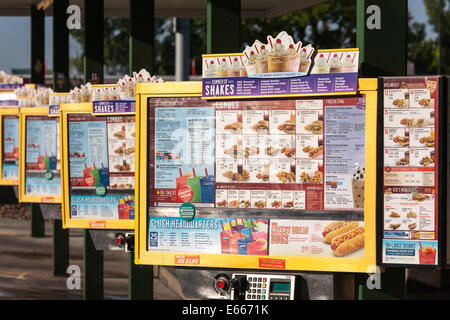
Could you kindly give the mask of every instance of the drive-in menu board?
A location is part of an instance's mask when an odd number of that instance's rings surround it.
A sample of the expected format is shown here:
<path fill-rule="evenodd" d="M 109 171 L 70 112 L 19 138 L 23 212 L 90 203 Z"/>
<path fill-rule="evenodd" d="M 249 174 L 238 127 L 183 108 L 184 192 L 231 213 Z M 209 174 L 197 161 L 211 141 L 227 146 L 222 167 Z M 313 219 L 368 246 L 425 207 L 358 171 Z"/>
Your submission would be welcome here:
<path fill-rule="evenodd" d="M 168 251 L 186 252 L 195 248 L 202 248 L 200 252 L 223 253 L 224 240 L 220 237 L 241 239 L 235 244 L 256 242 L 258 232 L 268 245 L 258 244 L 268 252 L 264 255 L 364 257 L 364 223 L 365 139 L 366 104 L 364 95 L 350 98 L 340 97 L 296 100 L 292 99 L 245 101 L 220 101 L 210 102 L 196 98 L 149 98 L 149 206 L 153 208 L 164 207 L 177 207 L 186 202 L 192 203 L 198 208 L 247 209 L 249 219 L 237 219 L 196 218 L 189 223 L 180 218 L 150 217 L 148 221 L 148 249 L 154 251 Z M 356 242 L 353 250 L 337 250 L 343 239 L 332 244 L 332 238 L 324 240 L 328 232 L 336 236 L 345 233 Z M 306 211 L 316 213 L 316 217 L 289 220 L 277 219 L 277 212 L 288 212 L 299 217 Z M 264 220 L 250 219 L 252 213 L 267 209 Z M 346 214 L 346 219 L 332 218 L 329 212 Z M 267 230 L 261 230 L 261 223 L 267 224 Z M 338 228 L 342 232 L 334 233 Z"/>
<path fill-rule="evenodd" d="M 32 116 L 30 115 L 26 117 L 26 130 L 25 153 L 26 157 L 25 184 L 25 195 L 40 195 L 51 196 L 55 195 L 59 196 L 61 192 L 60 161 L 59 133 L 59 118 L 44 116 Z"/>
<path fill-rule="evenodd" d="M 383 120 L 384 124 L 383 133 L 383 154 L 384 170 L 383 193 L 383 225 L 382 258 L 383 263 L 394 264 L 434 265 L 438 263 L 438 192 L 438 116 L 438 77 L 410 77 L 408 78 L 385 78 L 383 85 Z"/>
<path fill-rule="evenodd" d="M 2 135 L 3 139 L 2 144 L 2 179 L 19 179 L 19 166 L 18 162 L 19 156 L 19 129 L 20 123 L 19 116 L 13 115 L 2 115 Z"/>
<path fill-rule="evenodd" d="M 134 219 L 135 157 L 135 116 L 95 116 L 88 114 L 68 114 L 69 156 L 70 200 L 71 219 Z"/>

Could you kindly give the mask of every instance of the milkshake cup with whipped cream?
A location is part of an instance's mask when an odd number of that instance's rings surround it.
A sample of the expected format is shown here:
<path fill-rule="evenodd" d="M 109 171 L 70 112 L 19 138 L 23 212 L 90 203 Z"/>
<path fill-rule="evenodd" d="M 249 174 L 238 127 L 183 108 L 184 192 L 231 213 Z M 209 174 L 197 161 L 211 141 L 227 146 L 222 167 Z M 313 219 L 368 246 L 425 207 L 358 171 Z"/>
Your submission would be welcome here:
<path fill-rule="evenodd" d="M 276 39 L 276 42 L 271 50 L 269 54 L 268 61 L 268 71 L 269 73 L 274 72 L 287 72 L 288 66 L 288 55 L 283 45 L 282 44 L 281 39 Z"/>

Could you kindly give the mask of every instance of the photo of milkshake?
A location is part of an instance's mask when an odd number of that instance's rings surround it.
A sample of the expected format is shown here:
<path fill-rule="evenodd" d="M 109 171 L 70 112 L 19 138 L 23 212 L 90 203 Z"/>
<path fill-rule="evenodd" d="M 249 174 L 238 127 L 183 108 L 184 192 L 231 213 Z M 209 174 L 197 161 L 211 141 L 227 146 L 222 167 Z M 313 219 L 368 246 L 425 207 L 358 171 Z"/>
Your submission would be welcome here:
<path fill-rule="evenodd" d="M 343 72 L 355 72 L 355 66 L 352 60 L 353 60 L 350 54 L 347 54 L 343 62 Z"/>
<path fill-rule="evenodd" d="M 298 71 L 302 73 L 307 73 L 309 69 L 311 62 L 310 58 L 309 60 L 309 55 L 307 49 L 303 47 L 300 58 L 299 67 Z"/>
<path fill-rule="evenodd" d="M 325 54 L 319 54 L 319 55 L 316 61 L 315 69 L 316 73 L 329 73 L 330 71 L 330 66 L 327 61 L 327 60 L 324 55 Z"/>
<path fill-rule="evenodd" d="M 293 44 L 290 44 L 288 50 L 288 72 L 297 72 L 299 68 L 300 60 L 300 56 L 296 50 Z"/>
<path fill-rule="evenodd" d="M 246 66 L 246 69 L 247 75 L 251 75 L 256 73 L 256 56 L 254 52 L 252 50 L 249 57 L 247 57 L 248 59 Z"/>
<path fill-rule="evenodd" d="M 269 54 L 268 61 L 268 71 L 269 73 L 274 72 L 287 72 L 288 66 L 288 55 L 283 45 L 282 44 L 280 39 L 276 39 L 276 42 L 271 50 Z"/>
<path fill-rule="evenodd" d="M 269 53 L 264 44 L 260 47 L 260 51 L 256 58 L 256 73 L 267 73 L 268 71 L 268 57 Z"/>
<path fill-rule="evenodd" d="M 358 168 L 355 174 L 353 174 L 352 181 L 352 190 L 353 196 L 354 208 L 364 208 L 364 196 L 365 174 L 365 168 Z"/>
<path fill-rule="evenodd" d="M 241 65 L 238 58 L 236 57 L 235 56 L 231 65 L 228 70 L 228 77 L 240 77 Z"/>
<path fill-rule="evenodd" d="M 338 56 L 339 55 L 335 53 L 331 59 L 330 62 L 330 73 L 339 73 L 343 72 L 343 65 Z"/>
<path fill-rule="evenodd" d="M 218 67 L 217 68 L 217 76 L 220 77 L 226 77 L 228 76 L 229 68 L 227 63 L 226 58 L 222 58 Z"/>
<path fill-rule="evenodd" d="M 215 63 L 214 65 L 214 60 L 211 60 L 208 65 L 208 63 L 206 59 L 205 61 L 206 65 L 206 69 L 204 71 L 203 77 L 206 78 L 212 78 L 217 77 L 217 69 Z"/>

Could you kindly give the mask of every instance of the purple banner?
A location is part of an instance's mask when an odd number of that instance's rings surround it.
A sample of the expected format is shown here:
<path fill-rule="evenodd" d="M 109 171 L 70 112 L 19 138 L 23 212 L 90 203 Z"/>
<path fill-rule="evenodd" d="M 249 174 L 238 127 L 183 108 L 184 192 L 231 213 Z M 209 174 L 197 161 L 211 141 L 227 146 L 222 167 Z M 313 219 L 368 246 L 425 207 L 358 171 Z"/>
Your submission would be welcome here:
<path fill-rule="evenodd" d="M 106 101 L 93 101 L 93 114 L 116 114 L 131 113 L 135 113 L 136 109 L 136 102 L 129 100 L 110 100 Z"/>
<path fill-rule="evenodd" d="M 18 106 L 19 102 L 18 100 L 0 100 L 0 106 Z"/>
<path fill-rule="evenodd" d="M 0 90 L 8 90 L 17 89 L 23 87 L 23 84 L 14 84 L 4 83 L 0 83 Z"/>
<path fill-rule="evenodd" d="M 51 116 L 59 116 L 60 106 L 58 105 L 49 105 L 49 110 L 48 115 Z"/>
<path fill-rule="evenodd" d="M 358 83 L 357 81 L 358 77 L 358 73 L 337 73 L 335 74 L 313 74 L 304 77 L 286 78 L 255 78 L 241 77 L 219 78 L 203 78 L 202 96 L 205 98 L 224 97 L 255 96 L 302 94 L 333 93 L 341 93 L 356 92 Z"/>

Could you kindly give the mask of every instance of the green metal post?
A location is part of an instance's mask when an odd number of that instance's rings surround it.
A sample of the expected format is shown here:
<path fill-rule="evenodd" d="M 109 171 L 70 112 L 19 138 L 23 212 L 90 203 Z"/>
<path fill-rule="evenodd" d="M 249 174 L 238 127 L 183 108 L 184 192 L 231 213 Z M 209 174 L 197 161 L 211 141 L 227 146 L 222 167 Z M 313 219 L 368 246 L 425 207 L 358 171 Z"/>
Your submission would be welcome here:
<path fill-rule="evenodd" d="M 138 72 L 140 69 L 144 68 L 152 74 L 158 73 L 154 66 L 154 41 L 155 37 L 154 30 L 155 0 L 130 0 L 130 28 L 131 32 L 129 40 L 129 71 L 130 75 L 134 71 Z M 129 282 L 128 295 L 130 300 L 153 300 L 153 266 L 139 266 L 134 264 L 134 254 L 130 252 L 129 261 Z"/>
<path fill-rule="evenodd" d="M 207 0 L 207 54 L 220 53 L 229 53 L 240 52 L 244 49 L 241 48 L 240 37 L 241 11 L 241 0 Z"/>
<path fill-rule="evenodd" d="M 69 5 L 69 0 L 55 0 L 53 3 L 53 60 L 54 58 L 53 67 L 53 87 L 56 92 L 66 92 L 70 90 L 69 73 L 69 31 L 66 25 L 66 23 L 68 16 L 66 12 Z"/>
<path fill-rule="evenodd" d="M 31 82 L 37 84 L 45 84 L 45 16 L 43 10 L 37 10 L 36 6 L 32 4 L 31 9 Z"/>
<path fill-rule="evenodd" d="M 104 79 L 103 64 L 104 66 L 104 0 L 85 0 L 84 15 L 85 13 L 85 44 L 84 48 L 85 52 L 84 63 L 84 78 L 85 82 L 89 82 L 92 84 L 102 84 Z"/>
<path fill-rule="evenodd" d="M 83 297 L 86 300 L 103 300 L 104 296 L 103 287 L 103 251 L 96 250 L 92 238 L 88 229 L 84 230 L 84 274 Z"/>
<path fill-rule="evenodd" d="M 54 276 L 67 276 L 67 269 L 69 265 L 69 229 L 62 229 L 62 220 L 55 219 L 53 222 L 53 272 Z"/>
<path fill-rule="evenodd" d="M 34 237 L 45 237 L 45 221 L 42 215 L 42 213 L 39 204 L 32 203 L 31 206 L 31 236 Z"/>
<path fill-rule="evenodd" d="M 134 253 L 130 253 L 129 258 L 129 282 L 128 295 L 130 300 L 153 300 L 153 266 L 136 265 L 134 262 Z"/>
<path fill-rule="evenodd" d="M 103 71 L 104 59 L 104 0 L 85 0 L 84 5 L 85 29 L 84 56 L 84 81 L 93 84 L 102 84 L 104 77 Z M 103 299 L 103 251 L 96 250 L 92 239 L 89 230 L 85 230 L 84 239 L 84 281 L 83 292 L 85 300 L 99 300 Z"/>
<path fill-rule="evenodd" d="M 356 0 L 357 8 L 357 46 L 360 50 L 360 67 L 359 74 L 363 77 L 394 76 L 406 76 L 407 72 L 407 19 L 408 13 L 407 0 Z M 381 282 L 381 289 L 369 289 L 366 282 L 368 277 L 367 273 L 356 277 L 358 298 L 361 300 L 372 299 L 403 299 L 405 296 L 405 269 L 401 268 L 386 268 L 384 272 L 380 274 Z"/>
<path fill-rule="evenodd" d="M 407 21 L 408 13 L 407 0 L 357 0 L 357 46 L 360 50 L 360 75 L 367 77 L 388 76 L 392 75 L 399 76 L 406 75 L 407 71 Z"/>
<path fill-rule="evenodd" d="M 155 0 L 130 0 L 130 30 L 131 32 L 129 40 L 129 71 L 131 75 L 133 71 L 137 72 L 141 69 L 144 68 L 152 74 L 156 74 L 158 70 L 154 70 L 154 28 L 155 18 L 154 20 L 155 6 Z"/>

